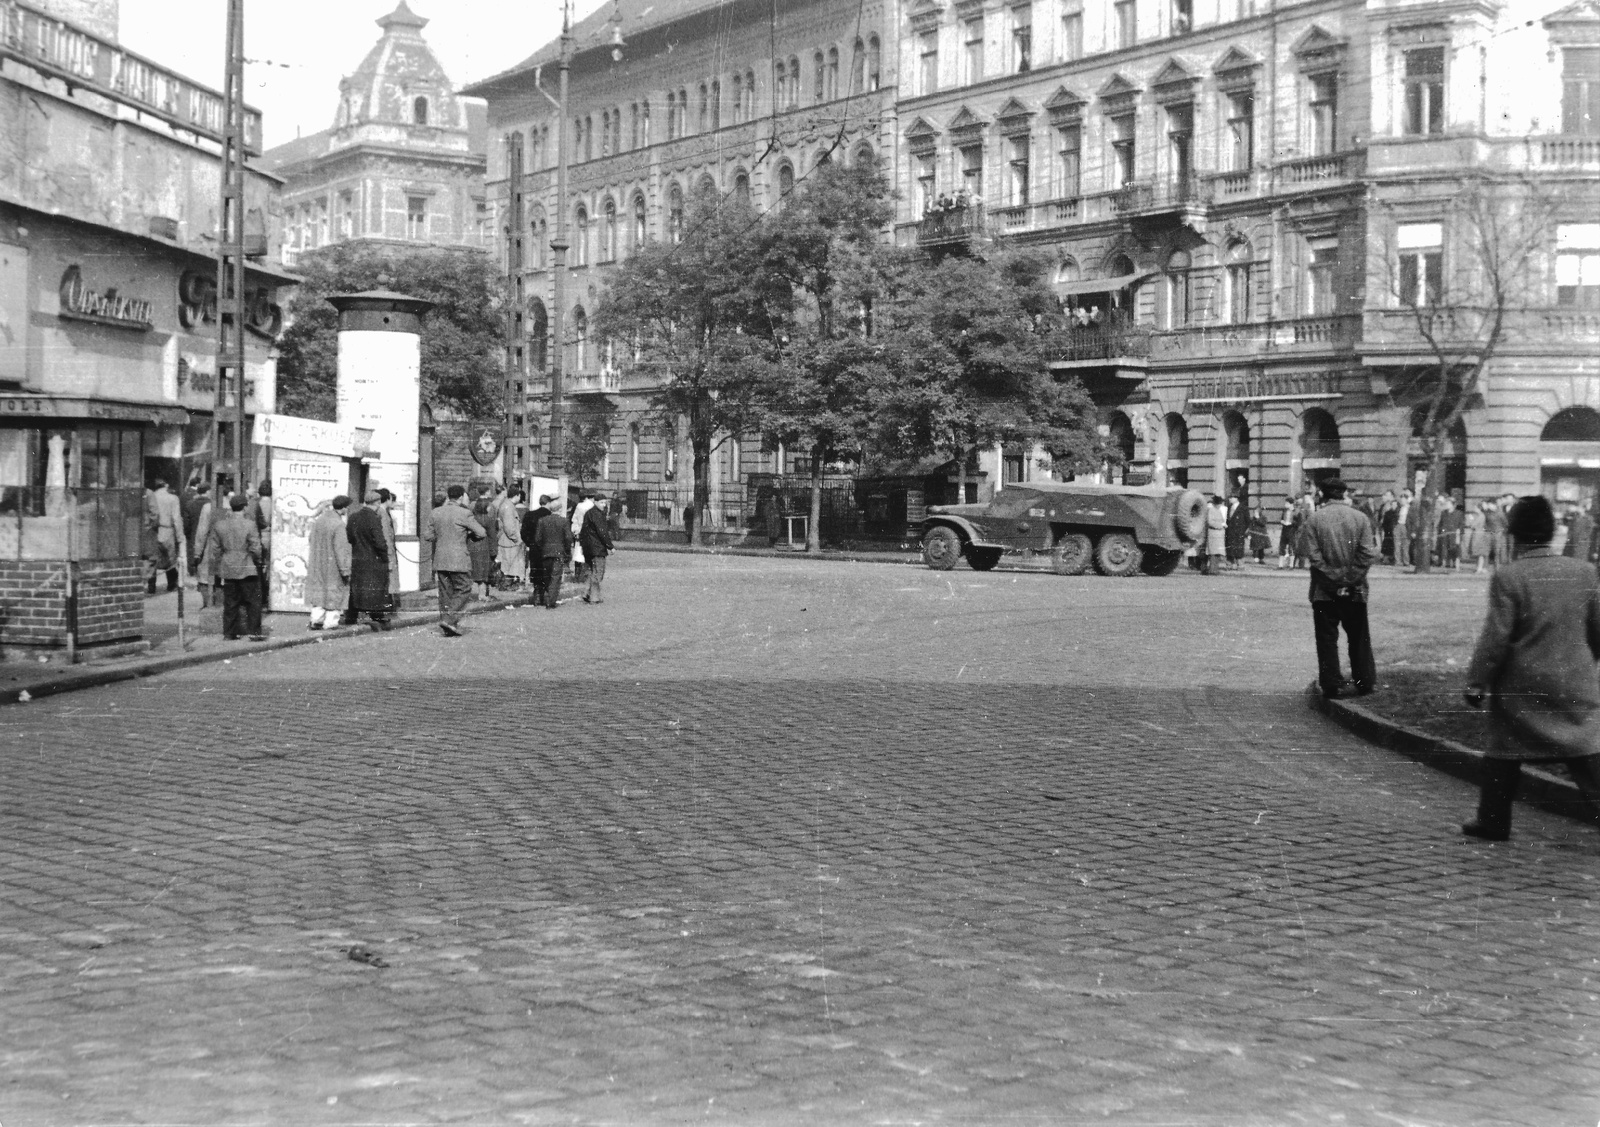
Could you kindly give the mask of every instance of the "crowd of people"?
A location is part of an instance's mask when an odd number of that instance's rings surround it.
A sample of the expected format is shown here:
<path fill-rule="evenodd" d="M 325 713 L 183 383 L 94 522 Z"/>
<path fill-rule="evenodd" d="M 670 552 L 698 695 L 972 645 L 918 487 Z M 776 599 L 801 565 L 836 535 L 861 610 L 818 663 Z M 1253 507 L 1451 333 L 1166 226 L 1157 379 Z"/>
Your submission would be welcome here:
<path fill-rule="evenodd" d="M 461 614 L 480 590 L 486 599 L 491 589 L 531 589 L 536 606 L 558 608 L 562 581 L 569 568 L 584 587 L 583 601 L 594 606 L 602 601 L 607 556 L 613 551 L 607 494 L 582 492 L 569 519 L 553 495 L 540 496 L 538 506 L 529 508 L 519 487 L 477 487 L 469 498 L 467 487 L 456 485 L 435 496 L 420 537 L 431 548 L 443 633 L 459 637 Z M 153 596 L 162 577 L 169 592 L 184 586 L 183 575 L 194 577 L 202 606 L 222 605 L 224 639 L 262 640 L 262 614 L 268 598 L 274 501 L 270 482 L 213 498 L 209 484 L 197 482 L 177 497 L 166 480 L 157 480 L 146 492 L 143 547 L 147 593 Z M 304 595 L 311 631 L 368 621 L 375 630 L 390 630 L 401 584 L 393 510 L 398 500 L 390 490 L 371 489 L 358 501 L 342 494 L 320 502 L 310 519 Z"/>

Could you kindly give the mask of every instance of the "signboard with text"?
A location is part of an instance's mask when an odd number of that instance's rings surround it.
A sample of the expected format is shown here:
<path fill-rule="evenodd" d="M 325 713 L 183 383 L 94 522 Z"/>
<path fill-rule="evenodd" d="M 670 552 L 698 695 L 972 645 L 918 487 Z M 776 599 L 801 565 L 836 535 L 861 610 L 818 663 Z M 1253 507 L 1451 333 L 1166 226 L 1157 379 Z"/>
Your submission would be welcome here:
<path fill-rule="evenodd" d="M 273 449 L 269 473 L 273 488 L 273 523 L 269 585 L 269 607 L 275 611 L 309 611 L 304 599 L 309 553 L 310 528 L 319 504 L 349 490 L 349 464 L 335 455 L 283 449 Z"/>

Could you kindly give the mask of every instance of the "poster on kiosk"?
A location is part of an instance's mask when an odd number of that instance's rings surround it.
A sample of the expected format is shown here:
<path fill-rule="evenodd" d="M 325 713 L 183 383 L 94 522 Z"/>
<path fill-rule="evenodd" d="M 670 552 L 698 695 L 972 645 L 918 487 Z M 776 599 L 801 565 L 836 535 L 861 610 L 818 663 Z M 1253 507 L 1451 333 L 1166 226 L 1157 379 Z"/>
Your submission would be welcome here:
<path fill-rule="evenodd" d="M 306 612 L 310 609 L 304 598 L 308 564 L 311 526 L 322 507 L 340 494 L 353 495 L 361 483 L 361 462 L 371 448 L 372 430 L 295 417 L 257 414 L 252 442 L 268 449 L 268 477 L 272 484 L 274 501 L 268 566 L 269 570 L 268 606 L 272 611 Z"/>

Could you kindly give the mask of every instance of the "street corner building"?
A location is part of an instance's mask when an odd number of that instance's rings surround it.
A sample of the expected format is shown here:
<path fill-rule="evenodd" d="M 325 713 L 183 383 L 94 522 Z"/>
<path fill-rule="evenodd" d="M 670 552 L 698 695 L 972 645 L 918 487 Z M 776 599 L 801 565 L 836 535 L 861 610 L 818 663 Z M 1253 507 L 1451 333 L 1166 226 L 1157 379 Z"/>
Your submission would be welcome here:
<path fill-rule="evenodd" d="M 574 26 L 566 121 L 553 108 L 558 45 L 466 90 L 489 101 L 488 191 L 515 310 L 508 331 L 509 446 L 520 467 L 537 457 L 557 348 L 577 415 L 592 403 L 610 430 L 601 474 L 620 495 L 624 529 L 680 511 L 689 494 L 678 431 L 645 411 L 653 383 L 588 332 L 609 268 L 645 240 L 677 237 L 689 195 L 707 187 L 770 207 L 818 161 L 872 152 L 888 163 L 899 198 L 893 239 L 937 257 L 1008 243 L 1046 254 L 1072 330 L 1059 336 L 1052 368 L 1081 380 L 1099 407 L 1101 434 L 1122 457 L 1110 476 L 1260 498 L 1273 520 L 1282 498 L 1337 474 L 1365 493 L 1417 486 L 1433 446 L 1443 450 L 1441 488 L 1471 502 L 1509 491 L 1584 502 L 1600 484 L 1600 4 L 1464 0 L 801 0 L 785 3 L 621 0 Z M 750 441 L 719 452 L 717 495 L 735 498 L 752 474 L 792 470 L 783 453 Z M 983 490 L 1053 473 L 1038 451 L 1001 446 L 979 457 Z M 1457 387 L 1464 408 L 1446 434 L 1429 428 L 1428 405 L 1436 380 Z M 551 254 L 560 214 L 571 273 L 556 339 Z M 556 198 L 557 142 L 564 134 L 571 170 L 565 198 Z M 1497 287 L 1485 259 L 1516 258 L 1514 285 Z"/>
<path fill-rule="evenodd" d="M 218 402 L 216 252 L 221 192 L 219 142 L 224 97 L 117 45 L 115 2 L 8 3 L 0 27 L 0 647 L 61 647 L 71 625 L 76 643 L 84 646 L 138 637 L 143 629 L 141 542 L 147 483 L 161 478 L 177 493 L 190 481 L 208 476 Z M 245 405 L 250 415 L 275 409 L 275 338 L 281 327 L 281 295 L 296 279 L 266 264 L 278 241 L 278 180 L 251 169 L 245 175 Z M 245 150 L 260 152 L 261 115 L 247 110 Z"/>

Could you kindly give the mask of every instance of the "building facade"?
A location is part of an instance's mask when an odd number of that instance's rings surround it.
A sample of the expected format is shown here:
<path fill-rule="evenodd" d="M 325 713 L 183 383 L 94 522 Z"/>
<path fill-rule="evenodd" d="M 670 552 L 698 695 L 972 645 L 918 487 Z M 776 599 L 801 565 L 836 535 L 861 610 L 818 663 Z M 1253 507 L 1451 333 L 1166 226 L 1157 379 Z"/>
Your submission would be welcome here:
<path fill-rule="evenodd" d="M 1337 473 L 1367 493 L 1418 485 L 1422 459 L 1415 431 L 1429 368 L 1461 370 L 1482 338 L 1485 244 L 1514 242 L 1526 232 L 1484 232 L 1458 203 L 1467 184 L 1517 209 L 1533 195 L 1557 198 L 1505 317 L 1504 334 L 1448 445 L 1445 486 L 1473 498 L 1542 489 L 1570 500 L 1591 496 L 1600 480 L 1600 387 L 1593 291 L 1583 283 L 1600 213 L 1600 160 L 1593 99 L 1597 7 L 1584 2 L 1530 23 L 1522 6 L 1475 0 L 1322 0 L 1269 4 L 1247 0 L 915 0 L 902 10 L 898 163 L 901 241 L 939 253 L 998 237 L 1048 254 L 1063 302 L 1076 320 L 1053 366 L 1082 378 L 1100 408 L 1102 435 L 1124 455 L 1127 475 L 1274 501 Z M 1050 472 L 1030 451 L 998 451 L 1002 479 Z M 1417 309 L 1461 302 L 1449 318 L 1424 314 L 1428 334 L 1449 320 L 1442 351 L 1429 346 Z"/>
<path fill-rule="evenodd" d="M 616 366 L 588 329 L 610 269 L 648 239 L 670 242 L 681 233 L 687 203 L 697 192 L 746 195 L 760 208 L 772 207 L 822 160 L 890 159 L 893 151 L 894 62 L 892 0 L 802 0 L 775 5 L 759 0 L 621 0 L 575 26 L 567 121 L 559 120 L 555 107 L 557 46 L 550 44 L 514 69 L 467 88 L 488 100 L 492 144 L 487 179 L 510 289 L 516 304 L 508 351 L 511 416 L 508 474 L 520 478 L 540 466 L 548 414 L 552 292 L 550 242 L 557 228 L 556 145 L 566 130 L 571 171 L 566 206 L 569 238 L 564 381 L 569 427 L 600 427 L 606 434 L 598 478 L 620 496 L 624 525 L 680 527 L 693 493 L 686 433 L 650 412 L 651 378 Z M 793 469 L 793 457 L 755 442 L 727 441 L 713 455 L 711 523 L 719 529 L 738 525 L 740 500 L 752 475 Z"/>
<path fill-rule="evenodd" d="M 383 33 L 354 73 L 341 81 L 333 127 L 267 150 L 262 163 L 284 179 L 284 263 L 291 266 L 302 252 L 340 242 L 359 241 L 380 245 L 491 248 L 494 240 L 484 190 L 484 106 L 460 97 L 422 35 L 428 20 L 418 16 L 401 0 L 395 9 L 376 21 Z"/>
<path fill-rule="evenodd" d="M 114 37 L 115 4 L 74 3 L 65 14 L 12 2 L 0 51 L 0 473 L 0 644 L 62 645 L 67 630 L 67 580 L 79 582 L 76 641 L 86 644 L 137 635 L 142 627 L 141 543 L 145 485 L 155 477 L 171 481 L 175 490 L 210 471 L 212 418 L 217 403 L 216 248 L 220 194 L 221 94 L 120 49 Z M 295 280 L 274 267 L 279 240 L 278 180 L 252 167 L 245 176 L 247 414 L 275 409 L 274 339 L 281 326 L 280 293 Z M 259 153 L 260 116 L 247 113 L 246 149 Z M 63 20 L 81 11 L 98 18 L 99 33 Z"/>

